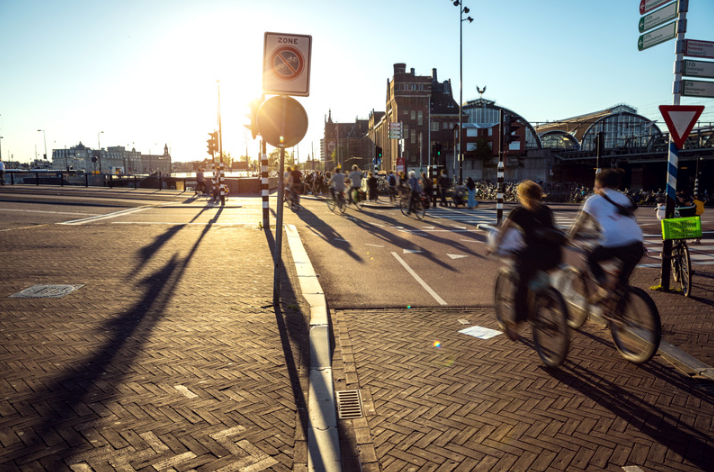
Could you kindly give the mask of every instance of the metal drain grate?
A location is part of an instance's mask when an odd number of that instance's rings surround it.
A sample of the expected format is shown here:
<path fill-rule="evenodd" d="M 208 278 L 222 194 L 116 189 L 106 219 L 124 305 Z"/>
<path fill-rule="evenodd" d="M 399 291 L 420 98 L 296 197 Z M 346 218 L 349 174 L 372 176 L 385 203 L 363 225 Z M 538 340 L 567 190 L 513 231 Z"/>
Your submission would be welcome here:
<path fill-rule="evenodd" d="M 62 284 L 46 285 L 38 284 L 23 290 L 10 296 L 12 298 L 62 298 L 72 292 L 84 286 L 84 284 L 78 284 L 70 285 Z"/>
<path fill-rule="evenodd" d="M 337 403 L 338 419 L 354 419 L 363 417 L 363 412 L 361 395 L 359 390 L 352 390 L 348 391 L 340 391 L 336 392 L 337 398 Z"/>

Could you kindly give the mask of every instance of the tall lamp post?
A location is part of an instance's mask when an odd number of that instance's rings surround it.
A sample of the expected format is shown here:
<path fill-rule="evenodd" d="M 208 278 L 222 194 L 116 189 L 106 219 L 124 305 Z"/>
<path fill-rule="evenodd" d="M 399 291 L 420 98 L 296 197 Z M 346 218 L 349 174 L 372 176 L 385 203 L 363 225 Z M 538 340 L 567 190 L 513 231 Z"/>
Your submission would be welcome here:
<path fill-rule="evenodd" d="M 470 11 L 468 7 L 463 6 L 463 2 L 460 0 L 453 1 L 453 5 L 459 8 L 460 14 L 459 27 L 460 25 L 460 58 L 459 95 L 459 118 L 458 141 L 459 176 L 458 183 L 463 184 L 463 154 L 462 145 L 463 123 L 462 102 L 463 104 L 463 41 L 463 21 L 474 22 L 472 17 L 463 18 L 463 14 L 468 14 Z"/>
<path fill-rule="evenodd" d="M 36 131 L 44 133 L 43 134 L 44 146 L 44 151 L 45 151 L 44 155 L 44 159 L 47 159 L 47 154 L 46 139 L 45 130 L 41 130 L 39 129 Z"/>
<path fill-rule="evenodd" d="M 100 134 L 101 134 L 105 133 L 102 131 L 101 131 L 99 132 L 98 133 L 98 155 L 99 165 L 100 175 L 102 172 L 102 164 L 101 153 Z"/>

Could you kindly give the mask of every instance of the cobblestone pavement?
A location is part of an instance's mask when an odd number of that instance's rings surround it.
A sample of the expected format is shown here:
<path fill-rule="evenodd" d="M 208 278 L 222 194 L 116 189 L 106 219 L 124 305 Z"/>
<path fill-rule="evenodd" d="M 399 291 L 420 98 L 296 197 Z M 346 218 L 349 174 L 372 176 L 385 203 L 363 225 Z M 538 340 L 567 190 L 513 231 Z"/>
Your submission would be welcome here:
<path fill-rule="evenodd" d="M 306 324 L 289 281 L 282 284 L 281 305 L 273 309 L 273 263 L 265 233 L 256 224 L 243 226 L 128 226 L 99 224 L 75 227 L 54 225 L 5 232 L 0 239 L 3 277 L 0 302 L 0 470 L 96 470 L 189 470 L 212 471 L 247 470 L 304 470 L 307 466 L 306 427 Z M 62 298 L 13 298 L 9 297 L 35 284 L 74 284 L 83 286 Z"/>
<path fill-rule="evenodd" d="M 619 357 L 608 331 L 590 322 L 572 337 L 569 358 L 560 370 L 548 370 L 541 364 L 526 330 L 524 340 L 513 344 L 503 335 L 485 340 L 457 332 L 470 325 L 498 329 L 491 307 L 356 311 L 344 308 L 333 313 L 337 343 L 334 363 L 336 390 L 359 390 L 364 403 L 362 418 L 340 421 L 342 443 L 359 453 L 354 457 L 345 457 L 346 470 L 356 470 L 359 463 L 364 470 L 404 471 L 409 470 L 559 470 L 576 471 L 625 470 L 629 471 L 714 470 L 714 392 L 711 382 L 686 376 L 659 355 L 639 368 Z M 712 272 L 699 271 L 694 282 L 700 298 L 686 299 L 678 294 L 652 293 L 663 316 L 664 339 L 710 361 L 712 354 Z M 659 276 L 653 269 L 638 271 L 635 277 L 641 286 Z"/>

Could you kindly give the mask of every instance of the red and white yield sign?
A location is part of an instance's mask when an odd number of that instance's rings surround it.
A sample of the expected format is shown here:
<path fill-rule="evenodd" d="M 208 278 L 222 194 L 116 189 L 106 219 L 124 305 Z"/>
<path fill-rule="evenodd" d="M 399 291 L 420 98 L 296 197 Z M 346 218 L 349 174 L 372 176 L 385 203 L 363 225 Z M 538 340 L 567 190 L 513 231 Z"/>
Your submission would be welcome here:
<path fill-rule="evenodd" d="M 670 132 L 671 138 L 678 150 L 681 149 L 698 119 L 702 113 L 705 107 L 701 106 L 667 105 L 661 105 L 659 108 L 667 126 Z"/>
<path fill-rule="evenodd" d="M 286 95 L 309 96 L 311 48 L 312 37 L 308 35 L 301 35 L 266 32 L 264 42 L 263 89 L 264 94 Z"/>

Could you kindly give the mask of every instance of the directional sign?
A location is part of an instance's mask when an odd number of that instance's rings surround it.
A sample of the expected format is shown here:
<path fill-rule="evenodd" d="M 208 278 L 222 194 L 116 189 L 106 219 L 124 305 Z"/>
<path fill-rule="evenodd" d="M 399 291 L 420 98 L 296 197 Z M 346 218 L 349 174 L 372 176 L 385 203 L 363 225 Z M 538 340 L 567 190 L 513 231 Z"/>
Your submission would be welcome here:
<path fill-rule="evenodd" d="M 683 68 L 682 73 L 684 76 L 697 77 L 710 78 L 714 78 L 714 62 L 702 61 L 687 60 L 683 60 Z"/>
<path fill-rule="evenodd" d="M 698 97 L 714 98 L 714 82 L 702 81 L 686 80 L 682 80 L 682 96 Z"/>
<path fill-rule="evenodd" d="M 263 68 L 263 92 L 267 94 L 286 95 L 309 96 L 311 48 L 312 37 L 308 35 L 273 33 L 265 32 Z"/>
<path fill-rule="evenodd" d="M 639 7 L 640 14 L 642 15 L 659 7 L 671 1 L 672 0 L 641 0 Z"/>
<path fill-rule="evenodd" d="M 639 32 L 642 33 L 656 27 L 664 24 L 677 18 L 679 2 L 677 1 L 661 9 L 642 17 L 639 21 Z"/>
<path fill-rule="evenodd" d="M 685 40 L 685 50 L 684 55 L 689 56 L 714 59 L 714 42 L 694 40 L 688 39 L 690 40 Z"/>
<path fill-rule="evenodd" d="M 389 138 L 392 139 L 402 139 L 403 135 L 403 131 L 402 124 L 401 122 L 390 122 L 389 125 Z"/>
<path fill-rule="evenodd" d="M 638 42 L 638 48 L 640 51 L 665 42 L 676 37 L 677 31 L 677 20 L 671 23 L 640 36 Z"/>
<path fill-rule="evenodd" d="M 671 138 L 678 149 L 681 149 L 699 117 L 704 110 L 704 106 L 661 105 L 659 108 L 667 126 L 670 132 Z"/>

